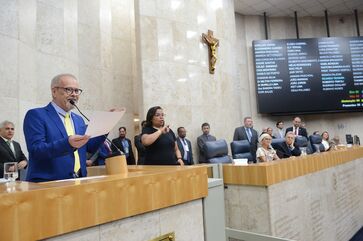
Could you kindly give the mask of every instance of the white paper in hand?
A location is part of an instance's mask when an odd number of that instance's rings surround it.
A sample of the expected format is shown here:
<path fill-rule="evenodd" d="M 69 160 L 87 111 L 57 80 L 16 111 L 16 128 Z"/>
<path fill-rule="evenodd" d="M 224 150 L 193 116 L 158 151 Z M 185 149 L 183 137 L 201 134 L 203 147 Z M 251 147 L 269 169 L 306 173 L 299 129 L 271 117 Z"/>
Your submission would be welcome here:
<path fill-rule="evenodd" d="M 119 121 L 121 119 L 125 112 L 124 108 L 123 110 L 119 111 L 110 112 L 102 111 L 93 111 L 89 114 L 90 120 L 85 134 L 91 136 L 91 137 L 95 137 L 103 135 L 109 133 Z"/>

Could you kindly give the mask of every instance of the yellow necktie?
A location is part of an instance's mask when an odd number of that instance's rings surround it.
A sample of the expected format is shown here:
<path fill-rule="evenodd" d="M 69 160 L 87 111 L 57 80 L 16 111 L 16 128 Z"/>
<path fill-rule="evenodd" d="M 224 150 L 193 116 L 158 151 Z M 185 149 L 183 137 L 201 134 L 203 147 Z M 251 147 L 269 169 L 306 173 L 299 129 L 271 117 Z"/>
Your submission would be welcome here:
<path fill-rule="evenodd" d="M 65 116 L 65 125 L 66 131 L 68 136 L 76 134 L 74 132 L 74 130 L 71 121 L 69 113 L 66 113 Z M 74 167 L 74 172 L 77 173 L 80 168 L 80 160 L 78 152 L 78 150 L 77 150 L 75 151 L 74 152 L 74 156 L 75 160 Z"/>

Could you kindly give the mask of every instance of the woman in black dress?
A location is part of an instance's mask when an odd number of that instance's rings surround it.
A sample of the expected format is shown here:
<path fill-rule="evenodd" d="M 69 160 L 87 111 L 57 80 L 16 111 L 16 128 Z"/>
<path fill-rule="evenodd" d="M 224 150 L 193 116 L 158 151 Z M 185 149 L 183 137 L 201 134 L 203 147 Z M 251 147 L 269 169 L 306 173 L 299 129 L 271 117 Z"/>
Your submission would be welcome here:
<path fill-rule="evenodd" d="M 181 155 L 176 142 L 176 137 L 173 131 L 168 127 L 170 126 L 166 125 L 165 126 L 163 109 L 159 106 L 156 106 L 149 109 L 147 113 L 146 120 L 146 125 L 143 129 L 141 139 L 142 143 L 145 147 L 145 165 L 184 165 Z"/>

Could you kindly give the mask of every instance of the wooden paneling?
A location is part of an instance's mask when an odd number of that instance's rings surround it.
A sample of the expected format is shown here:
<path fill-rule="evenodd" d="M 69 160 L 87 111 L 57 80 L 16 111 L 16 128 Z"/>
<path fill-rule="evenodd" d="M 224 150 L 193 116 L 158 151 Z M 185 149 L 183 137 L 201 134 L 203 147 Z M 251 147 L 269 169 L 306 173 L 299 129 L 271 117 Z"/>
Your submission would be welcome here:
<path fill-rule="evenodd" d="M 245 166 L 241 166 L 230 164 L 223 165 L 223 176 L 225 184 L 250 185 L 261 186 L 267 186 L 318 171 L 354 160 L 358 159 L 363 157 L 363 147 L 354 147 L 349 149 L 333 151 L 310 155 L 290 158 L 266 163 L 252 164 Z"/>
<path fill-rule="evenodd" d="M 130 167 L 129 174 L 106 176 L 99 178 L 84 180 L 70 180 L 59 182 L 50 182 L 41 184 L 24 182 L 18 182 L 12 187 L 0 183 L 0 208 L 1 212 L 0 219 L 0 240 L 36 240 L 54 236 L 108 222 L 179 204 L 207 196 L 208 191 L 207 176 L 207 168 L 202 166 L 198 167 L 138 167 Z M 102 173 L 102 168 L 93 168 L 95 172 Z"/>

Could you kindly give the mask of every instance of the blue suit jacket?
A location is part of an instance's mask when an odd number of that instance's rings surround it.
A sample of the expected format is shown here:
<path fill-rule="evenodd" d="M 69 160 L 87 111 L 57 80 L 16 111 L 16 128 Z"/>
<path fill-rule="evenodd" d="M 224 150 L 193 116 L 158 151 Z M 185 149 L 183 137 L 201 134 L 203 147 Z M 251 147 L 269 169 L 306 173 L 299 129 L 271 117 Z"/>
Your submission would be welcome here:
<path fill-rule="evenodd" d="M 74 150 L 68 141 L 68 137 L 64 125 L 55 109 L 50 103 L 46 107 L 29 110 L 25 116 L 23 129 L 29 154 L 29 159 L 28 170 L 26 180 L 36 182 L 56 180 L 73 178 L 74 162 Z M 82 176 L 87 176 L 86 163 L 86 152 L 95 152 L 105 139 L 105 136 L 90 139 L 87 144 L 78 149 L 80 160 L 81 170 Z M 86 126 L 82 118 L 78 115 L 71 113 L 76 135 L 77 134 L 81 135 L 85 134 Z"/>

